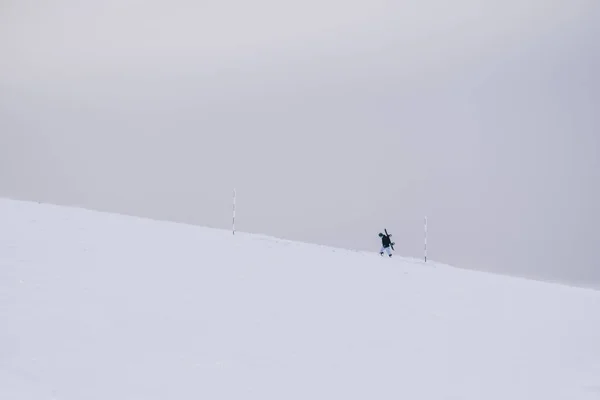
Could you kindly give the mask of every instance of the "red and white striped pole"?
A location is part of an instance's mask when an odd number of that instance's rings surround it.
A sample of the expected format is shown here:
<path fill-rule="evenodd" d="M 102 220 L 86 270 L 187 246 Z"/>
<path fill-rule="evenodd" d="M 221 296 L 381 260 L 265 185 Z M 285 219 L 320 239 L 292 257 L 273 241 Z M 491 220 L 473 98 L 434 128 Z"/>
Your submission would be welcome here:
<path fill-rule="evenodd" d="M 427 218 L 425 215 L 424 224 L 424 261 L 427 262 Z"/>
<path fill-rule="evenodd" d="M 234 187 L 233 194 L 233 208 L 232 227 L 232 232 L 234 236 L 235 234 L 235 222 L 236 204 L 236 191 Z"/>

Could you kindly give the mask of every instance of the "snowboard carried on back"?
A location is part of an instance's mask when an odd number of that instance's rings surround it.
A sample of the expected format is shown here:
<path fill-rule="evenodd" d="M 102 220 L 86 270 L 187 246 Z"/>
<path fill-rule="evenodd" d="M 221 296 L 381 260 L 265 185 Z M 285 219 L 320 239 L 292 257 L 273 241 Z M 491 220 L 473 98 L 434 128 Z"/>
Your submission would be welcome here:
<path fill-rule="evenodd" d="M 387 232 L 387 229 L 384 229 L 384 231 L 386 235 L 387 236 L 391 238 L 393 236 Z M 396 243 L 392 242 L 391 241 L 390 246 L 393 251 L 395 251 L 394 246 L 394 244 Z"/>

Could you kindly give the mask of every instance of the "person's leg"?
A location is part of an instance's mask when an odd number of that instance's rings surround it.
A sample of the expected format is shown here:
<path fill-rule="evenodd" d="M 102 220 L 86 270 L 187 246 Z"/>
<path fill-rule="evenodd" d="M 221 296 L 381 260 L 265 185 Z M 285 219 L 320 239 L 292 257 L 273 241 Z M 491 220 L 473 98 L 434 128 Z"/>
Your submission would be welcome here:
<path fill-rule="evenodd" d="M 386 251 L 389 257 L 392 257 L 391 250 L 391 249 L 392 248 L 388 247 L 387 246 Z"/>

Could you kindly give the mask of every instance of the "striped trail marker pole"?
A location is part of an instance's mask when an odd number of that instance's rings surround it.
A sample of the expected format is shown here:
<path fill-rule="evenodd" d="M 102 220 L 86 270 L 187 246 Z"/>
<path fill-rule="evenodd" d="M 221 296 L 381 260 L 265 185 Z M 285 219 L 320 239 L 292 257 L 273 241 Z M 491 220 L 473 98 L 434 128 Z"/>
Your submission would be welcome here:
<path fill-rule="evenodd" d="M 427 262 L 427 218 L 425 215 L 424 224 L 424 261 Z"/>
<path fill-rule="evenodd" d="M 236 204 L 236 191 L 234 188 L 233 193 L 233 208 L 232 227 L 232 232 L 234 236 L 235 234 L 235 222 Z"/>

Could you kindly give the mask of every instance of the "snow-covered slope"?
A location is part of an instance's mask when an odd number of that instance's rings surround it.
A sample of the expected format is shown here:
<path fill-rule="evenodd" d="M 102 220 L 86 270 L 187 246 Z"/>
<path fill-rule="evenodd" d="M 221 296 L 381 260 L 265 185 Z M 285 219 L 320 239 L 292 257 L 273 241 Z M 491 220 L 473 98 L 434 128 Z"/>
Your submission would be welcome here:
<path fill-rule="evenodd" d="M 457 269 L 443 265 L 310 245 L 259 236 L 196 227 L 34 203 L 0 200 L 0 400 L 117 400 L 192 399 L 368 399 L 571 400 L 600 398 L 600 292 Z"/>

